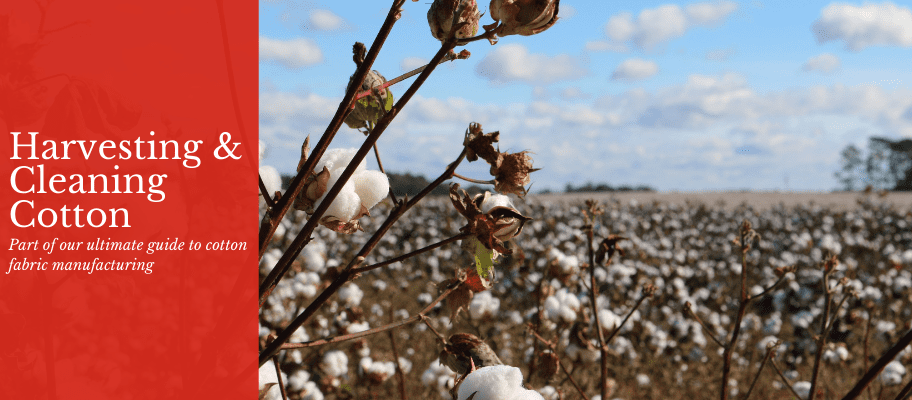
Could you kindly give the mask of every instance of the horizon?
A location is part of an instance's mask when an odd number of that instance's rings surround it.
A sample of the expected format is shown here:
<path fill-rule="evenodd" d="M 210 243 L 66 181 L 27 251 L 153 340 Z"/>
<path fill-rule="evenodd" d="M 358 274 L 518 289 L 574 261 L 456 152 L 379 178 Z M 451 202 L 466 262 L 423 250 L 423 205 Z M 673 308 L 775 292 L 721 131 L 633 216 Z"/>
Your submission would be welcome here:
<path fill-rule="evenodd" d="M 529 150 L 539 171 L 532 174 L 532 191 L 562 191 L 566 184 L 646 185 L 661 191 L 797 191 L 829 192 L 841 188 L 834 175 L 840 168 L 840 151 L 850 144 L 865 149 L 869 137 L 912 138 L 912 71 L 902 67 L 912 43 L 912 9 L 895 3 L 777 2 L 603 2 L 565 0 L 560 8 L 561 20 L 547 31 L 530 37 L 506 36 L 494 47 L 483 41 L 463 47 L 473 53 L 471 58 L 441 65 L 377 142 L 387 170 L 435 175 L 458 155 L 468 123 L 481 122 L 485 131 L 501 131 L 501 151 Z M 357 40 L 369 46 L 390 5 L 386 2 L 333 3 L 322 1 L 295 2 L 278 0 L 260 3 L 260 137 L 268 146 L 263 165 L 272 165 L 282 173 L 294 173 L 305 135 L 317 140 L 337 107 L 352 71 L 351 46 Z M 425 18 L 429 2 L 408 2 L 373 68 L 389 79 L 425 63 L 439 46 L 430 34 Z M 364 135 L 343 125 L 331 147 L 356 147 Z M 459 174 L 483 180 L 489 177 L 486 163 L 461 164 Z M 413 78 L 390 88 L 397 99 Z M 478 10 L 486 12 L 489 4 L 481 2 Z M 486 14 L 480 24 L 492 23 Z"/>

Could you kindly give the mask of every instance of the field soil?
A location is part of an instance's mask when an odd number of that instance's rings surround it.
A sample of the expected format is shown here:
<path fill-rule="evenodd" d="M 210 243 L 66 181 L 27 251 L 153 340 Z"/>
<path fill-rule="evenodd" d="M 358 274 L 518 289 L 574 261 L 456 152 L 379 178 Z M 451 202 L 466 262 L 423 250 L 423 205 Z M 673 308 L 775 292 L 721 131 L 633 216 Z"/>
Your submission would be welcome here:
<path fill-rule="evenodd" d="M 873 202 L 891 205 L 899 210 L 912 211 L 912 192 L 891 192 L 884 195 L 876 194 L 866 195 L 861 192 L 754 192 L 609 192 L 541 194 L 527 196 L 531 199 L 544 202 L 568 202 L 573 203 L 582 202 L 587 199 L 595 199 L 602 202 L 616 200 L 623 204 L 628 204 L 633 201 L 646 205 L 654 202 L 680 205 L 689 204 L 704 204 L 708 206 L 720 206 L 729 210 L 745 204 L 759 210 L 764 210 L 781 205 L 789 208 L 799 205 L 819 205 L 835 211 L 848 211 L 858 208 L 858 203 L 867 197 Z"/>

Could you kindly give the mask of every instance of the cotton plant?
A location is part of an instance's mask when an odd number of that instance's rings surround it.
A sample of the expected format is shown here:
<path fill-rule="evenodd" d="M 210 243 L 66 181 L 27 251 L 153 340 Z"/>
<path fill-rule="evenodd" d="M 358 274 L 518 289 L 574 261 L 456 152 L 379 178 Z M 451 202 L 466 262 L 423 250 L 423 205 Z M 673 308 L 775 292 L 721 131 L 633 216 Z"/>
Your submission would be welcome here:
<path fill-rule="evenodd" d="M 389 194 L 390 187 L 388 178 L 383 172 L 366 169 L 366 161 L 362 159 L 355 171 L 329 206 L 320 221 L 321 224 L 337 232 L 350 234 L 363 229 L 358 220 L 361 216 L 370 215 L 369 210 Z M 358 150 L 354 148 L 328 149 L 317 163 L 314 171 L 319 171 L 308 177 L 304 187 L 294 204 L 297 209 L 313 214 L 322 204 L 329 192 L 342 176 L 343 172 L 354 159 Z"/>

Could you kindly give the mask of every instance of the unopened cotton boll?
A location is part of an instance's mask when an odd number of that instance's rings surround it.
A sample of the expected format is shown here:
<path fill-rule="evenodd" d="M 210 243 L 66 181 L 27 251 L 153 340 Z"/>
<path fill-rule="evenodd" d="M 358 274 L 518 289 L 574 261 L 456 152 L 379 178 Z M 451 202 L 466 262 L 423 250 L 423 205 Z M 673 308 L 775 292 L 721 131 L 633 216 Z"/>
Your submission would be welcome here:
<path fill-rule="evenodd" d="M 467 400 L 474 394 L 473 400 L 545 400 L 540 394 L 533 390 L 525 389 L 522 385 L 523 376 L 519 368 L 503 365 L 499 365 L 481 368 L 469 374 L 461 384 L 458 390 L 458 400 Z"/>

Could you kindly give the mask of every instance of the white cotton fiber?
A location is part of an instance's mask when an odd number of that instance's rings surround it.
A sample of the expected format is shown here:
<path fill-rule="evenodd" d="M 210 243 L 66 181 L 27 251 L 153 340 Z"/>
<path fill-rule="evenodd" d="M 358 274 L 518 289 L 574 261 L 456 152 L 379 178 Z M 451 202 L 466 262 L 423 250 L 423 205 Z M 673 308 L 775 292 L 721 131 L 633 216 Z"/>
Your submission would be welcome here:
<path fill-rule="evenodd" d="M 278 400 L 282 399 L 281 391 L 278 385 L 278 375 L 277 377 L 275 366 L 272 360 L 270 360 L 261 367 L 259 369 L 259 389 L 261 390 L 271 383 L 276 383 L 268 391 L 264 398 L 268 400 Z"/>
<path fill-rule="evenodd" d="M 266 143 L 261 140 L 259 140 L 259 162 L 262 162 L 266 151 Z"/>
<path fill-rule="evenodd" d="M 481 368 L 469 374 L 461 384 L 458 391 L 458 400 L 466 400 L 475 393 L 473 400 L 545 400 L 538 392 L 522 388 L 522 374 L 519 368 L 503 365 L 496 365 Z"/>
<path fill-rule="evenodd" d="M 331 172 L 337 170 L 341 173 L 348 165 L 352 160 L 357 152 L 357 149 L 353 148 L 348 148 L 344 149 L 328 149 L 318 163 L 314 171 L 321 171 L 325 165 Z M 356 172 L 366 170 L 366 160 L 362 160 L 361 164 L 358 165 Z"/>
<path fill-rule="evenodd" d="M 607 309 L 599 310 L 599 322 L 603 329 L 610 330 L 612 331 L 617 328 L 621 324 L 622 320 L 618 315 Z"/>
<path fill-rule="evenodd" d="M 266 165 L 268 166 L 259 166 L 259 174 L 267 190 L 270 195 L 274 195 L 275 191 L 281 190 L 281 177 L 278 171 L 274 167 Z"/>
<path fill-rule="evenodd" d="M 333 350 L 324 354 L 322 366 L 324 371 L 328 374 L 335 377 L 339 377 L 346 374 L 348 370 L 348 358 L 344 352 L 339 350 Z"/>
<path fill-rule="evenodd" d="M 354 182 L 356 194 L 360 197 L 362 205 L 368 209 L 371 208 L 388 195 L 390 187 L 388 177 L 380 171 L 366 170 L 355 173 L 351 180 Z"/>
<path fill-rule="evenodd" d="M 576 296 L 566 290 L 566 288 L 562 288 L 553 295 L 548 297 L 545 301 L 544 305 L 546 317 L 553 321 L 561 319 L 567 322 L 572 322 L 576 320 L 577 313 L 580 308 L 580 301 Z"/>
<path fill-rule="evenodd" d="M 340 192 L 329 207 L 324 215 L 338 218 L 343 221 L 350 221 L 360 210 L 361 201 L 358 195 L 354 191 L 354 185 L 349 181 Z M 325 193 L 318 202 L 318 206 L 325 198 Z"/>
<path fill-rule="evenodd" d="M 512 202 L 508 196 L 499 194 L 490 194 L 485 197 L 481 204 L 480 208 L 483 213 L 487 213 L 495 207 L 502 207 L 515 208 Z"/>

